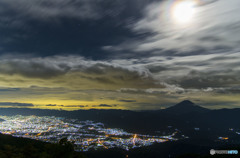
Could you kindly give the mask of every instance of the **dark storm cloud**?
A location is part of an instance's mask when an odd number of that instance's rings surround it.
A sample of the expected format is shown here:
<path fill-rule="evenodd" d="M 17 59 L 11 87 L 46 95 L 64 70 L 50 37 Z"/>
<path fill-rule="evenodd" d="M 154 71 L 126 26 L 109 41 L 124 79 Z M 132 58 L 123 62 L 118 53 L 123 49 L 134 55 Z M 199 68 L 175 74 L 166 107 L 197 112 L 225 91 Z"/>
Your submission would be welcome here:
<path fill-rule="evenodd" d="M 0 106 L 7 106 L 20 107 L 30 107 L 35 106 L 33 104 L 29 103 L 24 103 L 10 102 L 0 102 Z"/>

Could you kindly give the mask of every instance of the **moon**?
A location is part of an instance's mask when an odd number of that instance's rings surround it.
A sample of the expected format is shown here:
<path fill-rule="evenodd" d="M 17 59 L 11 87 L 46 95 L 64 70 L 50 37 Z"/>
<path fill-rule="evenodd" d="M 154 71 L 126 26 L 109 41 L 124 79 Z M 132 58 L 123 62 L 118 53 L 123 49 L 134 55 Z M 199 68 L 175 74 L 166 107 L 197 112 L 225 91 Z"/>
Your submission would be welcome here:
<path fill-rule="evenodd" d="M 178 23 L 185 24 L 191 22 L 193 18 L 195 13 L 195 9 L 196 1 L 192 0 L 180 0 L 182 1 L 177 1 L 174 5 L 172 9 L 172 14 L 174 21 L 176 21 Z"/>

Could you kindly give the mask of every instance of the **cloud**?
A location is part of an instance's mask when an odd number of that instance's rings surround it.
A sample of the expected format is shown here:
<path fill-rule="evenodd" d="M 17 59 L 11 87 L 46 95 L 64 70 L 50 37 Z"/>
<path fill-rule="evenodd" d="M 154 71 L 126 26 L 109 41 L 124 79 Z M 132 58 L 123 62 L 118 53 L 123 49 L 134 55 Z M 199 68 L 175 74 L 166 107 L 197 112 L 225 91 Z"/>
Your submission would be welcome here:
<path fill-rule="evenodd" d="M 28 96 L 31 103 L 45 107 L 53 108 L 64 103 L 64 108 L 74 107 L 82 108 L 86 105 L 98 107 L 113 107 L 118 104 L 118 108 L 140 109 L 157 108 L 163 103 L 172 102 L 189 98 L 206 100 L 217 95 L 212 102 L 222 97 L 226 100 L 239 100 L 240 68 L 240 48 L 239 43 L 240 23 L 238 18 L 240 2 L 236 0 L 223 1 L 211 0 L 202 0 L 196 7 L 197 12 L 193 22 L 188 25 L 183 26 L 172 21 L 169 7 L 173 1 L 167 0 L 162 1 L 156 0 L 141 1 L 137 0 L 126 1 L 120 0 L 113 1 L 109 0 L 40 0 L 24 0 L 20 2 L 15 0 L 1 0 L 0 5 L 0 26 L 1 30 L 0 51 L 9 55 L 0 56 L 0 92 L 1 98 L 9 98 L 2 101 L 12 101 L 13 97 L 18 102 L 24 102 L 23 98 Z M 67 55 L 77 52 L 82 55 Z M 96 32 L 91 30 L 97 26 Z M 37 54 L 25 55 L 29 52 Z M 65 53 L 66 55 L 50 55 Z M 46 98 L 43 104 L 41 98 Z M 13 55 L 6 52 L 15 52 Z M 88 49 L 89 41 L 91 44 Z M 102 50 L 98 51 L 101 46 Z"/>
<path fill-rule="evenodd" d="M 88 107 L 88 105 L 66 105 L 63 107 L 70 108 L 70 107 L 73 108 L 81 108 Z"/>
<path fill-rule="evenodd" d="M 31 27 L 28 22 L 36 21 L 56 23 L 58 24 L 61 23 L 62 19 L 89 20 L 98 20 L 104 17 L 108 18 L 108 20 L 116 20 L 116 25 L 119 25 L 121 23 L 132 23 L 136 18 L 140 16 L 141 10 L 150 2 L 156 0 L 144 1 L 132 0 L 131 2 L 123 0 L 115 0 L 114 2 L 110 0 L 73 0 L 31 0 L 33 1 L 23 0 L 19 1 L 13 0 L 2 0 L 0 3 L 0 16 L 1 14 L 0 22 L 0 26 L 4 27 L 23 28 Z"/>
<path fill-rule="evenodd" d="M 138 102 L 135 100 L 128 100 L 122 99 L 124 100 L 118 100 L 121 102 L 130 102 L 128 103 L 134 102 Z"/>
<path fill-rule="evenodd" d="M 227 51 L 239 51 L 240 49 L 239 45 L 240 39 L 238 35 L 240 32 L 240 23 L 237 16 L 240 14 L 240 3 L 238 0 L 222 1 L 205 1 L 197 7 L 195 8 L 197 12 L 192 22 L 186 26 L 176 23 L 171 16 L 171 5 L 173 5 L 172 0 L 166 0 L 162 2 L 155 2 L 147 6 L 145 10 L 145 16 L 131 27 L 136 34 L 149 34 L 141 38 L 139 38 L 128 40 L 120 45 L 104 47 L 106 49 L 114 51 L 118 50 L 129 50 L 137 52 L 150 52 L 155 51 L 160 54 L 166 51 L 173 51 L 181 54 L 185 54 L 191 52 L 196 52 L 201 53 L 205 51 L 209 53 L 217 53 Z"/>
<path fill-rule="evenodd" d="M 32 78 L 42 78 L 44 79 L 58 76 L 63 74 L 67 72 L 69 68 L 65 65 L 58 65 L 48 61 L 46 61 L 39 59 L 34 59 L 30 60 L 24 59 L 16 59 L 12 60 L 1 60 L 0 67 L 0 73 L 5 74 L 12 75 L 16 74 L 20 74 L 20 75 Z"/>
<path fill-rule="evenodd" d="M 46 105 L 44 106 L 54 107 L 58 105 L 55 104 L 48 104 Z M 62 106 L 64 105 L 59 105 Z"/>
<path fill-rule="evenodd" d="M 217 1 L 219 0 L 201 0 L 203 1 L 199 1 L 197 5 L 197 6 L 208 5 Z"/>
<path fill-rule="evenodd" d="M 99 17 L 99 15 L 96 6 L 94 5 L 94 1 L 90 0 L 79 0 L 75 1 L 67 0 L 40 0 L 42 1 L 34 0 L 30 1 L 26 0 L 19 1 L 11 0 L 1 0 L 0 5 L 1 10 L 0 14 L 12 13 L 11 14 L 16 15 L 16 19 L 27 18 L 46 20 L 57 19 L 65 17 L 75 18 L 82 19 L 94 19 Z"/>
<path fill-rule="evenodd" d="M 30 102 L 36 105 L 45 105 L 50 104 L 75 106 L 72 108 L 84 108 L 76 105 L 86 105 L 98 107 L 108 107 L 119 104 L 117 108 L 142 109 L 149 109 L 140 105 L 149 105 L 149 108 L 158 108 L 161 103 L 176 102 L 176 100 L 193 99 L 204 99 L 214 96 L 219 96 L 226 95 L 226 99 L 236 99 L 233 96 L 237 97 L 240 93 L 239 89 L 240 79 L 239 75 L 240 71 L 240 54 L 231 52 L 216 54 L 209 54 L 182 56 L 158 56 L 124 59 L 93 60 L 84 58 L 80 56 L 54 56 L 41 58 L 31 57 L 26 59 L 17 56 L 7 57 L 1 57 L 0 62 L 0 83 L 1 85 L 0 92 L 1 97 L 10 100 L 14 97 L 16 102 L 24 102 L 23 98 L 27 95 Z M 46 99 L 43 104 L 41 97 Z M 11 64 L 19 61 L 21 64 Z M 39 74 L 34 74 L 34 71 L 39 72 Z M 38 66 L 34 67 L 35 62 Z M 39 101 L 35 100 L 39 97 Z M 68 106 L 62 108 L 69 108 Z"/>
<path fill-rule="evenodd" d="M 20 91 L 20 89 L 18 88 L 0 88 L 0 92 L 9 92 L 16 91 Z"/>
<path fill-rule="evenodd" d="M 226 87 L 235 85 L 239 84 L 240 79 L 237 74 L 239 73 L 240 67 L 238 61 L 240 57 L 239 53 L 225 52 L 227 53 L 215 54 L 197 55 L 181 56 L 183 57 L 178 56 L 169 58 L 167 57 L 160 57 L 148 58 L 150 64 L 151 62 L 151 67 L 156 67 L 161 64 L 161 68 L 159 72 L 155 71 L 151 73 L 156 77 L 154 78 L 161 78 L 162 81 L 171 85 L 177 85 L 183 88 L 197 88 L 220 87 Z M 163 71 L 162 67 L 166 68 Z"/>
<path fill-rule="evenodd" d="M 217 93 L 220 94 L 240 94 L 240 87 L 238 86 L 235 86 L 231 87 L 221 87 L 215 88 L 209 87 L 205 89 L 202 90 L 205 92 L 213 92 L 217 94 Z"/>
<path fill-rule="evenodd" d="M 86 59 L 80 56 L 51 56 L 53 57 L 37 58 L 29 58 L 27 59 L 15 57 L 11 57 L 1 58 L 0 63 L 0 79 L 2 75 L 2 82 L 8 83 L 15 78 L 16 82 L 22 85 L 29 85 L 29 84 L 41 87 L 49 87 L 49 83 L 53 86 L 64 87 L 68 86 L 77 88 L 79 85 L 83 88 L 90 85 L 98 87 L 103 87 L 104 84 L 106 88 L 114 89 L 125 85 L 127 89 L 127 87 L 150 87 L 154 86 L 161 87 L 160 84 L 155 85 L 154 79 L 149 70 L 144 67 L 136 67 L 133 63 L 125 64 L 125 60 L 118 61 L 114 60 L 109 61 L 103 60 L 98 60 L 98 61 Z M 11 79 L 6 81 L 6 77 Z"/>
<path fill-rule="evenodd" d="M 144 7 L 150 2 L 155 0 L 142 1 L 136 0 L 131 0 L 131 2 L 127 0 L 75 0 L 21 0 L 21 2 L 14 0 L 2 0 L 0 3 L 0 47 L 1 53 L 5 53 L 34 54 L 38 56 L 46 56 L 60 54 L 80 54 L 84 56 L 97 59 L 109 56 L 101 50 L 101 46 L 108 44 L 115 43 L 127 36 L 132 36 L 131 31 L 126 27 L 136 22 L 142 15 L 141 13 Z"/>
<path fill-rule="evenodd" d="M 209 87 L 215 88 L 222 87 L 230 87 L 240 84 L 240 79 L 238 76 L 240 69 L 240 65 L 239 63 L 240 57 L 239 53 L 235 53 L 227 52 L 228 53 L 214 54 L 193 55 L 185 56 L 175 56 L 169 57 L 163 56 L 145 57 L 137 59 L 92 60 L 84 58 L 80 56 L 56 56 L 41 58 L 30 58 L 26 59 L 14 57 L 2 58 L 0 60 L 0 72 L 1 84 L 7 86 L 12 85 L 12 88 L 33 85 L 31 88 L 40 92 L 42 90 L 36 87 L 47 87 L 51 89 L 42 91 L 54 92 L 59 91 L 61 87 L 71 89 L 103 89 L 112 90 L 131 91 L 134 93 L 144 92 L 151 93 L 183 93 L 185 89 L 205 89 Z M 63 88 L 62 93 L 66 93 Z M 60 88 L 59 90 L 55 88 Z"/>
<path fill-rule="evenodd" d="M 91 107 L 116 107 L 117 105 L 116 104 L 112 105 L 105 104 L 102 104 L 98 105 L 94 105 Z"/>
<path fill-rule="evenodd" d="M 19 107 L 30 107 L 35 106 L 33 104 L 29 103 L 25 103 L 11 102 L 0 102 L 0 106 L 6 106 Z"/>

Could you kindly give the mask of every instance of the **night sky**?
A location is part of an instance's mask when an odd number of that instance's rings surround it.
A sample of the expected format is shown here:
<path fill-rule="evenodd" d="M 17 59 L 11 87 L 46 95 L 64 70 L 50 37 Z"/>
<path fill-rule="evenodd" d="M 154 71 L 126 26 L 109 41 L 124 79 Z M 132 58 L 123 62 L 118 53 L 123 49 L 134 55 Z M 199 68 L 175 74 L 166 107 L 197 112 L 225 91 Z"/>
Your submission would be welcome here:
<path fill-rule="evenodd" d="M 224 108 L 233 108 L 240 107 L 240 0 L 234 0 L 113 0 L 0 0 L 0 107 L 38 108 L 71 110 L 96 108 L 103 109 L 122 109 L 139 110 L 162 109 L 186 99 L 211 109 Z"/>

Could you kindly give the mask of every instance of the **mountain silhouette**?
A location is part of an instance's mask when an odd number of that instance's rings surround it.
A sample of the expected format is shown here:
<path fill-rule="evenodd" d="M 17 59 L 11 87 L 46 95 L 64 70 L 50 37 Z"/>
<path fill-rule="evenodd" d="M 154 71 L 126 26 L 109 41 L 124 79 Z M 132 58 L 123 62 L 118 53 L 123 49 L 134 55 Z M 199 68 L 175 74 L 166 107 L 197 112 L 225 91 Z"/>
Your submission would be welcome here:
<path fill-rule="evenodd" d="M 196 112 L 200 113 L 209 111 L 209 109 L 204 108 L 188 100 L 185 100 L 175 105 L 165 109 L 163 111 L 168 113 L 177 114 L 182 114 Z"/>

